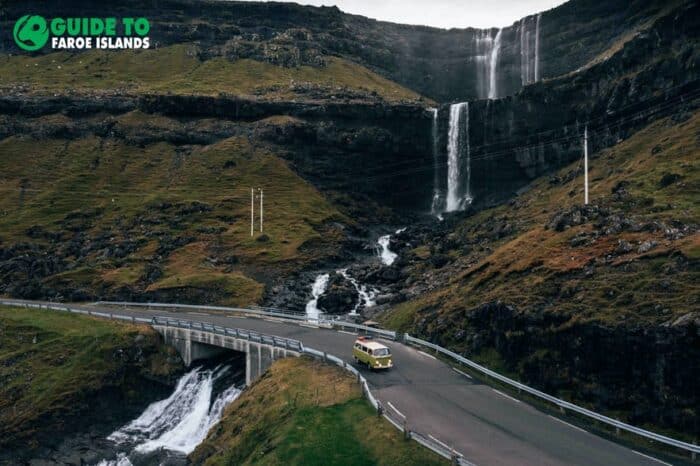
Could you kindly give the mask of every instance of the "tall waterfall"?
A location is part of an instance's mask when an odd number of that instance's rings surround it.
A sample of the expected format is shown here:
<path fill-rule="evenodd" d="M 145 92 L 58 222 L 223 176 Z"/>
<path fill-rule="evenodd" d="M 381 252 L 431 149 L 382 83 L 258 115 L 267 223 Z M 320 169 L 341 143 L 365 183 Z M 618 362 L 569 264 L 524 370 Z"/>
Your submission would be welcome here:
<path fill-rule="evenodd" d="M 539 80 L 540 76 L 539 50 L 540 48 L 540 27 L 541 13 L 534 17 L 522 18 L 518 26 L 520 39 L 521 84 L 526 85 Z"/>
<path fill-rule="evenodd" d="M 474 56 L 476 72 L 476 93 L 479 99 L 494 99 L 499 97 L 498 88 L 498 77 L 497 66 L 501 45 L 502 28 L 497 30 L 495 37 L 492 30 L 486 29 L 474 34 Z"/>
<path fill-rule="evenodd" d="M 448 180 L 446 204 L 446 211 L 455 211 L 465 209 L 466 203 L 471 202 L 470 181 L 471 176 L 469 137 L 469 110 L 468 101 L 451 105 L 449 119 L 448 144 Z M 465 156 L 463 161 L 463 153 Z"/>
<path fill-rule="evenodd" d="M 534 74 L 535 76 L 535 81 L 538 81 L 540 79 L 539 70 L 539 43 L 540 25 L 541 13 L 537 15 L 536 23 L 535 44 L 535 70 Z"/>
<path fill-rule="evenodd" d="M 502 29 L 499 29 L 493 41 L 490 53 L 489 62 L 489 84 L 488 99 L 494 99 L 498 97 L 497 86 L 497 66 L 501 43 Z"/>
<path fill-rule="evenodd" d="M 433 169 L 433 196 L 431 206 L 431 213 L 436 216 L 440 210 L 441 199 L 440 182 L 440 169 L 438 143 L 438 108 L 430 108 L 432 115 L 431 137 L 432 145 Z"/>

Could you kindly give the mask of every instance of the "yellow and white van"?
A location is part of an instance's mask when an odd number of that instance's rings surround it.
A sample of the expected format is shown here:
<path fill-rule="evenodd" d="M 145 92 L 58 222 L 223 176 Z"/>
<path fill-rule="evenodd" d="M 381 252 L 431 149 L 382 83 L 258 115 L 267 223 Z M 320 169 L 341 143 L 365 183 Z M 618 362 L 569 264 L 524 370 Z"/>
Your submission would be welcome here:
<path fill-rule="evenodd" d="M 353 357 L 356 362 L 364 364 L 370 369 L 387 369 L 393 367 L 391 352 L 388 347 L 367 337 L 358 337 L 353 346 Z"/>

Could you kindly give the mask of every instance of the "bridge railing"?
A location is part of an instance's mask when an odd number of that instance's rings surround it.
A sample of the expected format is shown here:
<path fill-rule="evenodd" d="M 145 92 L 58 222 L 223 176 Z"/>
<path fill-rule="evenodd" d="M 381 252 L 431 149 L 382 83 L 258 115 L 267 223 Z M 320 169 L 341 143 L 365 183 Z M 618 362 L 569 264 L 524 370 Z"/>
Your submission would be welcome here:
<path fill-rule="evenodd" d="M 299 352 L 303 352 L 304 348 L 302 343 L 298 340 L 271 335 L 264 334 L 250 330 L 237 328 L 226 327 L 200 322 L 162 317 L 153 317 L 149 323 L 156 325 L 170 327 L 174 327 L 201 331 L 220 335 L 233 337 Z"/>
<path fill-rule="evenodd" d="M 427 348 L 455 361 L 497 381 L 556 406 L 562 410 L 573 412 L 585 417 L 610 426 L 614 428 L 616 432 L 623 431 L 688 452 L 694 457 L 700 453 L 700 446 L 640 428 L 609 417 L 553 396 L 502 375 L 454 352 L 433 343 L 405 334 L 398 334 L 393 331 L 375 328 L 340 320 L 334 320 L 323 317 L 316 320 L 310 320 L 308 316 L 298 313 L 291 313 L 283 314 L 277 309 L 271 312 L 261 308 L 255 311 L 260 315 L 285 317 L 285 315 L 294 320 L 318 323 L 327 327 L 342 329 L 350 329 L 383 338 L 400 341 L 416 346 Z M 102 304 L 133 306 L 141 306 L 206 309 L 211 308 L 232 311 L 246 312 L 246 309 L 210 306 L 182 305 L 143 303 L 123 303 L 103 302 Z"/>
<path fill-rule="evenodd" d="M 332 318 L 324 313 L 317 318 L 313 318 L 303 313 L 281 310 L 283 309 L 258 307 L 248 308 L 217 306 L 164 303 L 101 301 L 97 301 L 95 305 L 101 305 L 123 307 L 140 307 L 150 309 L 158 309 L 163 310 L 174 309 L 178 309 L 220 312 L 295 320 L 330 328 L 349 329 L 382 338 L 386 338 L 392 340 L 396 339 L 396 332 L 389 330 L 381 329 Z"/>

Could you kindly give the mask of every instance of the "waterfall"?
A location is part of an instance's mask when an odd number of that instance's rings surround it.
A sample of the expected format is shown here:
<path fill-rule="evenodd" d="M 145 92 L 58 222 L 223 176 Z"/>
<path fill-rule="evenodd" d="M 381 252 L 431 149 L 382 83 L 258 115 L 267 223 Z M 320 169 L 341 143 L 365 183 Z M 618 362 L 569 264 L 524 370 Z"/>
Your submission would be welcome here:
<path fill-rule="evenodd" d="M 352 315 L 357 315 L 357 312 L 360 308 L 360 306 L 364 306 L 364 308 L 372 307 L 376 304 L 374 300 L 376 296 L 377 292 L 375 289 L 368 290 L 365 285 L 360 285 L 357 280 L 348 274 L 347 269 L 340 269 L 336 271 L 351 283 L 358 294 L 359 298 L 357 303 L 353 309 L 349 314 Z"/>
<path fill-rule="evenodd" d="M 440 186 L 440 176 L 439 178 L 440 170 L 439 158 L 438 141 L 438 108 L 430 108 L 432 115 L 431 137 L 432 143 L 433 169 L 433 196 L 431 206 L 431 213 L 435 216 L 440 210 L 441 197 Z"/>
<path fill-rule="evenodd" d="M 450 105 L 448 140 L 448 182 L 446 204 L 446 211 L 451 211 L 462 210 L 465 206 L 465 202 L 471 201 L 470 182 L 470 158 L 469 135 L 469 108 L 467 102 Z M 462 188 L 462 165 L 465 165 L 466 171 L 466 187 Z M 466 159 L 463 163 L 462 156 L 463 151 L 466 153 Z M 464 113 L 464 127 L 460 124 Z M 460 137 L 462 132 L 464 132 L 464 138 Z M 463 138 L 465 143 L 461 144 Z"/>
<path fill-rule="evenodd" d="M 540 25 L 541 13 L 537 15 L 536 23 L 535 42 L 535 65 L 534 80 L 537 81 L 540 79 L 539 72 L 539 43 Z"/>
<path fill-rule="evenodd" d="M 312 285 L 312 299 L 307 304 L 305 310 L 308 317 L 317 321 L 321 312 L 317 307 L 318 299 L 327 289 L 328 283 L 330 277 L 328 273 L 317 275 L 317 277 Z"/>
<path fill-rule="evenodd" d="M 539 80 L 540 76 L 539 51 L 540 47 L 540 27 L 541 13 L 534 17 L 528 17 L 521 19 L 519 26 L 520 30 L 520 48 L 521 70 L 521 83 L 523 86 Z M 534 31 L 532 30 L 533 24 L 534 19 Z"/>
<path fill-rule="evenodd" d="M 393 264 L 396 259 L 397 259 L 398 255 L 389 249 L 391 235 L 385 235 L 378 238 L 379 252 L 380 258 L 382 263 L 389 266 Z"/>
<path fill-rule="evenodd" d="M 489 84 L 488 99 L 494 99 L 498 97 L 497 86 L 497 65 L 501 44 L 502 27 L 498 31 L 492 43 L 489 59 Z"/>
<path fill-rule="evenodd" d="M 240 395 L 241 390 L 234 385 L 229 386 L 215 396 L 215 385 L 230 378 L 231 366 L 219 366 L 214 369 L 198 367 L 183 376 L 179 381 L 173 393 L 166 399 L 153 403 L 136 419 L 111 434 L 107 439 L 116 445 L 116 459 L 100 461 L 99 466 L 130 466 L 134 460 L 138 463 L 156 455 L 159 459 L 156 464 L 162 463 L 162 455 L 173 454 L 177 457 L 189 454 L 204 440 L 210 428 L 220 420 L 225 407 Z"/>

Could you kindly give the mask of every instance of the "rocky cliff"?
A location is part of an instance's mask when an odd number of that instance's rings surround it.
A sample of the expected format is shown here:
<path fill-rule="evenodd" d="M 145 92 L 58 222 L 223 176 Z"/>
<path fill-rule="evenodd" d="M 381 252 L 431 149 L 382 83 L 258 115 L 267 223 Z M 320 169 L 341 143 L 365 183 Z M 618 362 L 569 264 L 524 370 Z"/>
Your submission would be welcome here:
<path fill-rule="evenodd" d="M 682 8 L 682 1 L 667 2 L 652 0 L 598 2 L 591 0 L 574 0 L 543 13 L 527 17 L 503 29 L 441 29 L 393 24 L 344 13 L 334 7 L 308 7 L 295 4 L 180 0 L 162 0 L 155 2 L 127 2 L 106 6 L 83 0 L 73 0 L 59 5 L 42 2 L 28 2 L 7 5 L 0 13 L 0 52 L 17 53 L 11 34 L 14 20 L 29 11 L 49 17 L 88 16 L 144 16 L 152 22 L 151 36 L 157 46 L 185 43 L 196 45 L 193 50 L 202 60 L 221 55 L 230 60 L 249 58 L 287 67 L 305 65 L 324 67 L 330 55 L 344 57 L 369 67 L 391 79 L 436 100 L 443 101 L 465 100 L 512 95 L 524 86 L 538 80 L 567 74 L 610 55 L 638 33 L 644 33 L 657 17 Z"/>

